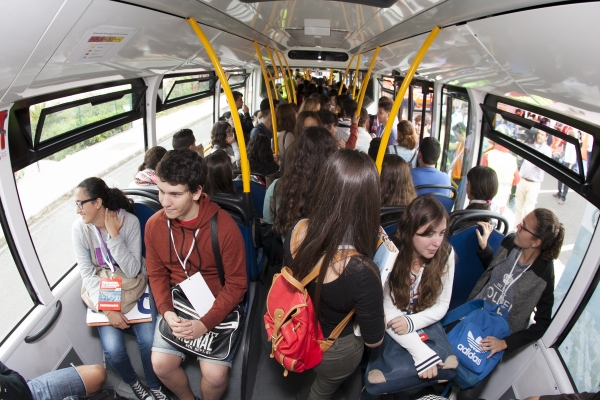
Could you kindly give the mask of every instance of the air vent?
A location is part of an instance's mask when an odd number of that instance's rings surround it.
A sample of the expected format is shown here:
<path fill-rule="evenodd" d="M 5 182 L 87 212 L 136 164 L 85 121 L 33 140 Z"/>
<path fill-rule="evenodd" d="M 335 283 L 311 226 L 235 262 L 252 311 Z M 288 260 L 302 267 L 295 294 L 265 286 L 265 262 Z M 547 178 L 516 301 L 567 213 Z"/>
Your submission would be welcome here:
<path fill-rule="evenodd" d="M 346 62 L 349 58 L 347 54 L 342 52 L 324 51 L 298 50 L 291 50 L 288 52 L 288 56 L 290 59 L 297 60 L 332 61 L 337 62 Z"/>
<path fill-rule="evenodd" d="M 375 7 L 382 8 L 388 8 L 395 4 L 397 0 L 324 0 L 327 1 L 335 1 L 349 3 L 357 4 Z M 267 2 L 280 1 L 282 2 L 287 0 L 238 0 L 242 3 L 256 3 Z"/>

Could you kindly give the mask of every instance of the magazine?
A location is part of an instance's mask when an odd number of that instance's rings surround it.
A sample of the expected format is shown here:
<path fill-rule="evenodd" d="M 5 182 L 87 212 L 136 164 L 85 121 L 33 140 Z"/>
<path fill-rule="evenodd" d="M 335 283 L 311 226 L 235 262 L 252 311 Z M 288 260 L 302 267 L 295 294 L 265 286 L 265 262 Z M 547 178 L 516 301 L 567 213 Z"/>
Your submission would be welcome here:
<path fill-rule="evenodd" d="M 149 290 L 148 285 L 144 294 L 140 298 L 137 303 L 125 316 L 128 320 L 130 324 L 134 324 L 146 322 L 151 322 L 152 320 L 150 305 Z M 86 322 L 88 326 L 104 326 L 109 325 L 108 317 L 102 312 L 97 312 L 89 308 L 88 307 L 86 315 Z"/>

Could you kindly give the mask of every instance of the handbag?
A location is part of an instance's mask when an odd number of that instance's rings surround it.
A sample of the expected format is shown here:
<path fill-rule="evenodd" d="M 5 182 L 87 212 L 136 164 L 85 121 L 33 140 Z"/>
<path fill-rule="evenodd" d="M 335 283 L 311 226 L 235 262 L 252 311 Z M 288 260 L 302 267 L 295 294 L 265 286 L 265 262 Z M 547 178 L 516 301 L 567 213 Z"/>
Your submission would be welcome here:
<path fill-rule="evenodd" d="M 382 345 L 371 349 L 371 356 L 366 369 L 365 382 L 367 392 L 373 395 L 401 392 L 430 386 L 440 381 L 453 380 L 456 375 L 457 360 L 449 341 L 440 323 L 439 322 L 423 329 L 428 338 L 424 343 L 437 354 L 445 365 L 444 367 L 438 366 L 438 375 L 432 380 L 419 378 L 411 354 L 399 344 L 389 335 L 385 333 Z"/>
<path fill-rule="evenodd" d="M 187 353 L 215 360 L 225 360 L 235 348 L 241 333 L 245 317 L 242 305 L 237 305 L 226 317 L 223 321 L 210 331 L 195 339 L 187 340 L 174 336 L 170 327 L 164 318 L 159 322 L 159 331 L 162 337 L 173 346 Z M 180 285 L 175 285 L 171 290 L 174 310 L 178 317 L 189 320 L 200 320 L 199 316 L 185 295 Z M 218 242 L 217 213 L 210 220 L 211 228 L 211 242 L 221 286 L 225 285 L 224 270 Z"/>
<path fill-rule="evenodd" d="M 88 241 L 92 263 L 96 268 L 96 274 L 100 278 L 119 278 L 122 280 L 121 293 L 121 312 L 125 314 L 130 311 L 145 292 L 147 285 L 147 275 L 140 273 L 134 278 L 128 278 L 122 270 L 118 268 L 113 272 L 109 269 L 99 266 L 94 249 L 88 226 L 82 222 Z M 81 289 L 81 296 L 86 306 L 95 311 L 97 311 L 96 307 L 89 295 L 84 285 Z"/>

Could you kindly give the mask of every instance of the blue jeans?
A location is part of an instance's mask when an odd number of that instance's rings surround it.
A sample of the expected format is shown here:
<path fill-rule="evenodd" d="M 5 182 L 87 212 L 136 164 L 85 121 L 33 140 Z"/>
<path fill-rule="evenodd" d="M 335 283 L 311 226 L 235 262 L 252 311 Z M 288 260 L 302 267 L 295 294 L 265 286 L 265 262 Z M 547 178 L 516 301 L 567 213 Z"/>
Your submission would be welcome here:
<path fill-rule="evenodd" d="M 155 327 L 158 313 L 152 296 L 150 293 L 150 305 L 152 318 L 152 322 L 135 324 L 131 324 L 130 328 L 123 330 L 109 326 L 99 326 L 98 330 L 104 351 L 105 358 L 111 366 L 119 375 L 124 382 L 131 385 L 139 379 L 131 363 L 125 344 L 125 334 L 134 335 L 139 345 L 147 386 L 152 389 L 160 389 L 161 383 L 153 370 L 151 360 L 151 354 Z"/>
<path fill-rule="evenodd" d="M 33 400 L 60 399 L 73 395 L 86 396 L 86 389 L 80 376 L 75 367 L 71 366 L 63 369 L 52 371 L 39 377 L 26 381 L 32 395 Z"/>

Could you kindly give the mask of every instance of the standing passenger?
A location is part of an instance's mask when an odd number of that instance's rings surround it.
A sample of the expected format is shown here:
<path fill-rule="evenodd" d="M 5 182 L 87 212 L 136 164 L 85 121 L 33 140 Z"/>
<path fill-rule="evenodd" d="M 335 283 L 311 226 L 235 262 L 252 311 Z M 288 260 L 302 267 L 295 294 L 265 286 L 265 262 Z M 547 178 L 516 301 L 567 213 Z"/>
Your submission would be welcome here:
<path fill-rule="evenodd" d="M 289 104 L 283 104 L 277 107 L 276 112 L 276 118 L 278 130 L 277 134 L 280 159 L 284 160 L 286 151 L 296 138 L 296 127 L 297 115 L 296 106 L 293 104 L 287 103 Z"/>
<path fill-rule="evenodd" d="M 260 110 L 262 115 L 262 121 L 254 128 L 252 130 L 250 134 L 250 138 L 257 134 L 262 134 L 266 136 L 270 139 L 273 139 L 272 126 L 272 119 L 271 114 L 270 103 L 268 98 L 261 100 L 260 106 Z M 275 109 L 279 102 L 278 100 L 273 100 Z"/>
<path fill-rule="evenodd" d="M 417 167 L 417 156 L 418 148 L 417 150 L 418 136 L 416 136 L 414 128 L 411 122 L 407 120 L 402 120 L 397 125 L 397 145 L 389 145 L 387 149 L 387 153 L 399 155 L 409 164 L 412 169 Z"/>
<path fill-rule="evenodd" d="M 252 116 L 250 116 L 249 110 L 248 106 L 244 104 L 243 95 L 240 91 L 233 91 L 232 93 L 235 103 L 236 108 L 239 114 L 241 126 L 242 126 L 243 133 L 246 143 L 250 137 L 250 133 L 254 127 L 252 120 Z M 240 108 L 244 112 L 239 113 Z"/>
<path fill-rule="evenodd" d="M 379 188 L 377 170 L 366 154 L 345 149 L 337 152 L 324 165 L 314 188 L 315 193 L 332 193 L 325 199 L 314 195 L 311 200 L 311 211 L 308 217 L 287 234 L 284 246 L 285 265 L 290 265 L 296 279 L 303 280 L 322 259 L 322 266 L 318 277 L 308 285 L 308 291 L 313 301 L 315 316 L 321 326 L 324 337 L 329 337 L 333 329 L 354 309 L 356 314 L 354 319 L 360 328 L 362 337 L 354 335 L 352 323 L 347 324 L 334 344 L 324 353 L 322 362 L 314 369 L 316 377 L 310 386 L 304 386 L 297 398 L 305 400 L 329 399 L 337 389 L 357 368 L 362 357 L 364 346 L 375 347 L 381 344 L 384 332 L 383 303 L 381 284 L 377 268 L 372 261 L 378 239 L 379 217 Z M 354 249 L 359 255 L 343 257 L 345 249 Z M 334 258 L 340 252 L 342 257 Z"/>

